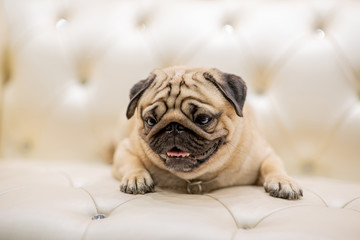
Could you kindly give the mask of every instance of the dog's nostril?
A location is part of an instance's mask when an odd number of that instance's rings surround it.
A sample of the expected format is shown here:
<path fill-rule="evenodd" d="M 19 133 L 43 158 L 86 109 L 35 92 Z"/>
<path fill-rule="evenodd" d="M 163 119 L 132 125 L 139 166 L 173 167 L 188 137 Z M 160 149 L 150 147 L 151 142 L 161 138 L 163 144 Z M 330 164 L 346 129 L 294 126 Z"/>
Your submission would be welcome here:
<path fill-rule="evenodd" d="M 165 131 L 168 133 L 172 133 L 174 130 L 174 125 L 172 124 L 168 124 L 170 125 L 166 126 Z"/>
<path fill-rule="evenodd" d="M 177 123 L 175 127 L 177 132 L 181 132 L 185 130 L 185 129 L 182 125 L 178 124 Z"/>
<path fill-rule="evenodd" d="M 168 133 L 173 133 L 175 131 L 176 133 L 180 133 L 184 131 L 185 129 L 185 127 L 180 124 L 176 123 L 170 123 L 169 125 L 165 127 L 165 131 Z"/>

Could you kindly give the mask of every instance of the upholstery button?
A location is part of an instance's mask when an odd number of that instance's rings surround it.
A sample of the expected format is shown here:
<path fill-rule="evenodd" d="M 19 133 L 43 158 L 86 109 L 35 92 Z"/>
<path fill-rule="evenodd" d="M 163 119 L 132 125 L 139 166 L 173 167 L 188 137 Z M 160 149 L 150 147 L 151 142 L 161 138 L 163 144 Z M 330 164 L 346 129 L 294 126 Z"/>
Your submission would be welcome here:
<path fill-rule="evenodd" d="M 32 142 L 29 140 L 25 140 L 25 141 L 21 143 L 19 149 L 21 153 L 26 154 L 27 154 L 32 150 L 33 146 Z"/>
<path fill-rule="evenodd" d="M 145 31 L 147 28 L 148 23 L 150 18 L 149 14 L 145 14 L 141 16 L 140 15 L 139 20 L 138 18 L 136 25 L 137 23 L 137 28 L 141 31 Z"/>
<path fill-rule="evenodd" d="M 60 18 L 56 23 L 55 28 L 56 26 L 57 31 L 58 30 L 64 29 L 68 24 L 68 21 L 64 18 Z"/>
<path fill-rule="evenodd" d="M 139 26 L 139 27 L 141 31 L 145 31 L 147 27 L 145 23 L 141 23 Z"/>
<path fill-rule="evenodd" d="M 10 83 L 12 71 L 12 57 L 13 59 L 12 53 L 9 47 L 7 47 L 3 49 L 4 56 L 3 56 L 4 58 L 2 75 L 3 79 L 3 87 L 4 87 Z"/>
<path fill-rule="evenodd" d="M 317 167 L 316 166 L 315 160 L 311 159 L 306 159 L 301 162 L 301 169 L 303 173 L 307 174 L 311 174 L 315 172 Z"/>
<path fill-rule="evenodd" d="M 253 83 L 254 85 L 254 89 L 257 95 L 264 95 L 269 88 L 270 88 L 271 78 L 271 74 L 268 70 L 267 72 L 264 67 L 261 67 L 257 73 Z"/>
<path fill-rule="evenodd" d="M 318 27 L 315 31 L 315 35 L 317 39 L 322 40 L 324 39 L 326 35 L 323 29 L 319 28 Z"/>
<path fill-rule="evenodd" d="M 223 27 L 223 29 L 226 33 L 231 34 L 233 34 L 234 30 L 234 27 L 230 24 L 225 24 Z"/>
<path fill-rule="evenodd" d="M 74 84 L 68 88 L 64 96 L 66 100 L 72 103 L 85 103 L 88 96 L 88 92 L 86 88 L 82 87 L 82 85 L 76 83 Z"/>
<path fill-rule="evenodd" d="M 86 85 L 88 83 L 88 79 L 87 78 L 83 76 L 84 77 L 79 78 L 78 81 L 81 85 Z"/>
<path fill-rule="evenodd" d="M 252 228 L 251 227 L 247 225 L 243 225 L 241 228 L 244 230 L 248 230 Z"/>
<path fill-rule="evenodd" d="M 77 66 L 77 79 L 81 86 L 82 85 L 86 85 L 89 81 L 89 77 L 91 76 L 91 72 L 94 67 L 94 63 L 90 57 L 86 56 L 82 56 L 78 61 Z"/>
<path fill-rule="evenodd" d="M 257 95 L 264 95 L 265 93 L 265 87 L 258 86 L 255 90 L 254 90 Z"/>
<path fill-rule="evenodd" d="M 107 216 L 103 214 L 98 214 L 94 216 L 93 215 L 92 220 L 98 220 L 102 219 L 107 218 Z"/>

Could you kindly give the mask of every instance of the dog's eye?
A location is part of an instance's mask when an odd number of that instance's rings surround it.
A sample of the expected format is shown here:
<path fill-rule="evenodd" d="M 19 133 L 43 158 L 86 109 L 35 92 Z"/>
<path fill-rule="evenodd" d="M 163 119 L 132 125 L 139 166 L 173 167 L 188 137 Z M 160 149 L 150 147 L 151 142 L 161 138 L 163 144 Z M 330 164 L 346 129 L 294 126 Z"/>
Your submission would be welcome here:
<path fill-rule="evenodd" d="M 212 118 L 209 116 L 205 114 L 201 114 L 197 116 L 194 122 L 199 125 L 203 125 L 202 126 L 206 125 L 211 122 Z"/>
<path fill-rule="evenodd" d="M 145 120 L 146 123 L 148 127 L 152 127 L 157 123 L 156 119 L 155 119 L 151 117 L 147 117 Z"/>

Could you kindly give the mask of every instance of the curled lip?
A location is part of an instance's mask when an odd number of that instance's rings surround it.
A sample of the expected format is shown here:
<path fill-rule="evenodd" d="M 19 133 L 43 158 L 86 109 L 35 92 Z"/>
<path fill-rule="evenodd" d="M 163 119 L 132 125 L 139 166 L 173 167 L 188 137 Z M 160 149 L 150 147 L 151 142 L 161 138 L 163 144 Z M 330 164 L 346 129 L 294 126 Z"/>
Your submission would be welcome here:
<path fill-rule="evenodd" d="M 165 164 L 169 164 L 172 162 L 185 162 L 189 163 L 193 166 L 192 169 L 198 167 L 203 163 L 207 161 L 210 157 L 216 153 L 218 149 L 222 142 L 220 139 L 218 142 L 213 145 L 204 152 L 200 154 L 195 154 L 188 152 L 184 151 L 177 147 L 175 147 L 165 153 L 163 153 L 159 154 L 160 158 L 164 161 Z M 190 167 L 189 169 L 185 170 L 186 171 L 191 171 Z"/>
<path fill-rule="evenodd" d="M 174 148 L 166 153 L 167 154 L 160 154 L 161 157 L 165 159 L 170 159 L 174 158 L 179 159 L 186 159 L 193 160 L 202 161 L 211 156 L 217 149 L 217 145 L 216 145 L 214 146 L 213 146 L 201 154 L 197 155 L 194 155 L 190 153 L 182 151 L 182 150 Z"/>

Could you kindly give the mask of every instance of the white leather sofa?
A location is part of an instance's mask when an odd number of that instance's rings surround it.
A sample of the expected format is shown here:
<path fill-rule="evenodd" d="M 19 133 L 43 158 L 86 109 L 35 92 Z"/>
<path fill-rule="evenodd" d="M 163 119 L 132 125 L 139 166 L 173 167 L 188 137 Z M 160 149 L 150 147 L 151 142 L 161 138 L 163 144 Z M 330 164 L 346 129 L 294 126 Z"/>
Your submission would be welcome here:
<path fill-rule="evenodd" d="M 0 0 L 1 159 L 0 164 L 0 239 L 260 239 L 360 239 L 360 1 L 352 0 L 187 0 L 139 1 L 91 0 Z M 290 174 L 298 179 L 304 190 L 304 198 L 294 201 L 272 198 L 260 186 L 241 186 L 219 190 L 203 195 L 190 195 L 161 191 L 144 195 L 130 195 L 119 192 L 119 182 L 111 177 L 111 166 L 102 160 L 108 144 L 115 137 L 120 112 L 128 104 L 128 91 L 133 84 L 147 75 L 154 68 L 180 64 L 184 65 L 213 67 L 242 76 L 248 83 L 248 103 L 253 106 L 260 129 L 282 158 Z"/>

